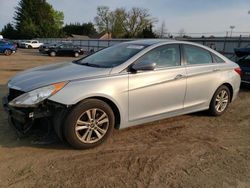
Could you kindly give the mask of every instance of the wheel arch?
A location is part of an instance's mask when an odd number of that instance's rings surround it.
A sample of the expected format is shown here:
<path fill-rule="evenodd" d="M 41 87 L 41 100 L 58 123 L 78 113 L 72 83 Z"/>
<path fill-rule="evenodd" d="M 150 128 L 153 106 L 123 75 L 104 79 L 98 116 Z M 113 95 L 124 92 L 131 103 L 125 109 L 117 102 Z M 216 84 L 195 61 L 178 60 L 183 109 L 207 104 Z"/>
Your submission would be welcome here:
<path fill-rule="evenodd" d="M 228 88 L 230 92 L 230 102 L 231 102 L 233 98 L 233 95 L 234 91 L 233 93 L 233 88 L 231 84 L 229 83 L 224 83 L 220 86 L 225 85 L 227 88 L 228 86 Z"/>
<path fill-rule="evenodd" d="M 115 118 L 115 127 L 113 128 L 118 129 L 120 128 L 121 118 L 121 114 L 119 109 L 115 102 L 114 102 L 110 99 L 106 97 L 100 96 L 91 96 L 93 97 L 89 97 L 82 100 L 77 103 L 76 105 L 83 101 L 90 99 L 97 99 L 102 101 L 108 104 L 111 108 L 114 114 Z"/>
<path fill-rule="evenodd" d="M 227 82 L 223 83 L 217 87 L 215 91 L 213 92 L 213 96 L 211 97 L 209 105 L 210 104 L 211 104 L 212 99 L 217 90 L 222 86 L 226 86 L 229 90 L 230 94 L 230 103 L 232 101 L 233 97 L 233 88 L 231 84 Z"/>

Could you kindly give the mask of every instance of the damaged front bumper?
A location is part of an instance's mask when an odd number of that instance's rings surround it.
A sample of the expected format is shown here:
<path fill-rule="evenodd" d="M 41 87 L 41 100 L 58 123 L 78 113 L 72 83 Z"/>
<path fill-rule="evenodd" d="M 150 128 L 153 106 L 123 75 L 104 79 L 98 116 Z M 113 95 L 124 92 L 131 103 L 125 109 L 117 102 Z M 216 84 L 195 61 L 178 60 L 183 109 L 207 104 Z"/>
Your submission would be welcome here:
<path fill-rule="evenodd" d="M 53 116 L 55 109 L 55 104 L 54 104 L 51 102 L 46 101 L 46 106 L 44 103 L 39 105 L 40 106 L 35 107 L 19 108 L 13 107 L 9 105 L 8 97 L 4 97 L 2 100 L 2 102 L 4 109 L 8 114 L 9 118 L 9 124 L 13 126 L 17 131 L 23 134 L 25 134 L 32 126 L 35 120 L 41 118 L 48 118 L 52 116 Z"/>

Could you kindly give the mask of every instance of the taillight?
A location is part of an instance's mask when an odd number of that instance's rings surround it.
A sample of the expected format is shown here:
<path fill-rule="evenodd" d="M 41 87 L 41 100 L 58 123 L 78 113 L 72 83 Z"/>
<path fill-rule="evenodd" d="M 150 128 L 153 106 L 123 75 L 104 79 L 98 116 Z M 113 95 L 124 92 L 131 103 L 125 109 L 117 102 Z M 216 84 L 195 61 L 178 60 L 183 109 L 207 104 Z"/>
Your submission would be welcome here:
<path fill-rule="evenodd" d="M 233 70 L 236 72 L 241 76 L 242 72 L 240 67 L 236 68 Z"/>

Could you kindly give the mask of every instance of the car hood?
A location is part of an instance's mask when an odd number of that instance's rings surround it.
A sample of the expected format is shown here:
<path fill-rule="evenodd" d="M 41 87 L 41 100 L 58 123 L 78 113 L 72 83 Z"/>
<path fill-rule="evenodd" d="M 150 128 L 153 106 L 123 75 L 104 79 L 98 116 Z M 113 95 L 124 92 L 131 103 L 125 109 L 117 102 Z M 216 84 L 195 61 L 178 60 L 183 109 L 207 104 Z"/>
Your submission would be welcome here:
<path fill-rule="evenodd" d="M 26 92 L 48 85 L 64 81 L 70 81 L 78 79 L 89 79 L 94 77 L 105 76 L 109 74 L 111 70 L 111 68 L 99 68 L 76 64 L 71 62 L 67 62 L 65 63 L 58 63 L 56 64 L 39 67 L 27 70 L 18 74 L 9 81 L 8 86 L 8 87 Z"/>

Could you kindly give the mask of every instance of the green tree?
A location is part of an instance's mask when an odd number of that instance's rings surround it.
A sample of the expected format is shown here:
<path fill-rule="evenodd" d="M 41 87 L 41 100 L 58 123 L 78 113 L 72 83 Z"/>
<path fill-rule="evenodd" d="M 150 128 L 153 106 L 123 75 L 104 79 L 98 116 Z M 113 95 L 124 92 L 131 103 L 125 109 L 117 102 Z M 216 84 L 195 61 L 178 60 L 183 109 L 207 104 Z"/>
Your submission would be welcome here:
<path fill-rule="evenodd" d="M 97 34 L 97 32 L 93 24 L 94 23 L 88 22 L 90 23 L 85 23 L 81 24 L 79 23 L 71 24 L 73 23 L 69 24 L 68 24 L 63 27 L 63 31 L 68 35 L 72 34 L 85 35 L 89 36 Z"/>
<path fill-rule="evenodd" d="M 5 38 L 12 39 L 17 39 L 18 37 L 18 33 L 15 29 L 13 25 L 10 23 L 9 23 L 5 25 L 1 32 L 1 33 Z"/>
<path fill-rule="evenodd" d="M 59 37 L 61 34 L 61 29 L 63 25 L 63 22 L 64 16 L 62 12 L 54 10 L 52 6 L 44 0 L 20 0 L 15 12 L 14 18 L 16 25 L 16 30 L 20 33 L 20 37 L 23 38 L 47 37 Z"/>
<path fill-rule="evenodd" d="M 143 30 L 143 31 L 136 36 L 139 38 L 157 38 L 157 35 L 153 32 L 152 27 L 154 26 L 151 25 L 149 26 L 144 29 Z"/>

